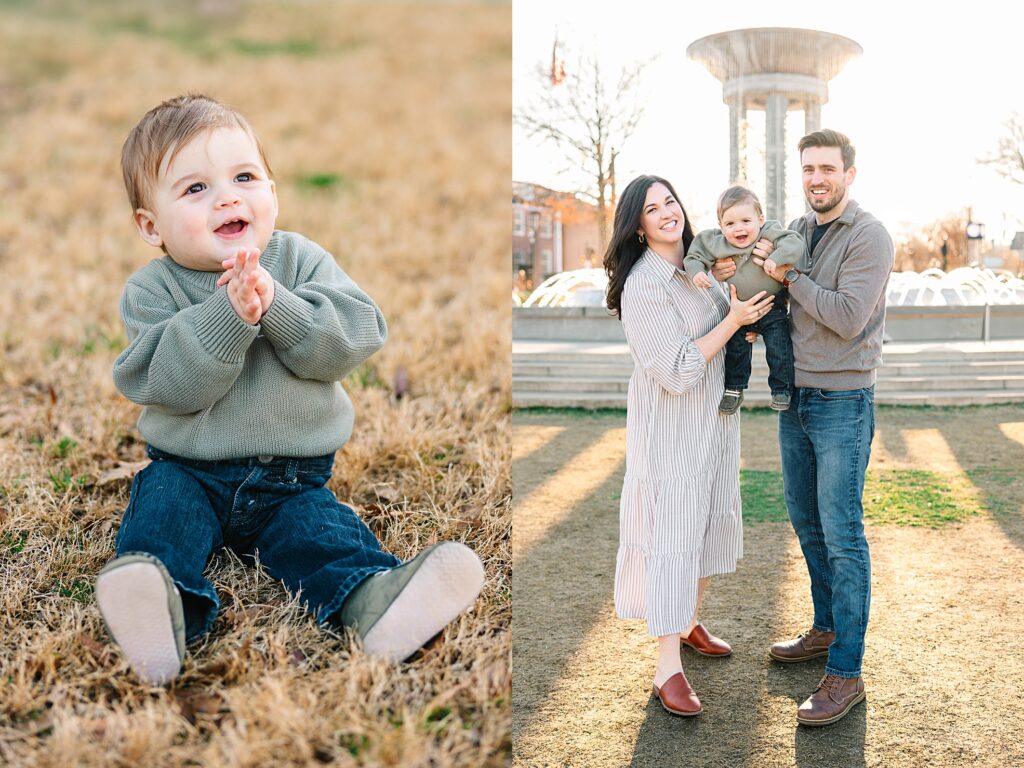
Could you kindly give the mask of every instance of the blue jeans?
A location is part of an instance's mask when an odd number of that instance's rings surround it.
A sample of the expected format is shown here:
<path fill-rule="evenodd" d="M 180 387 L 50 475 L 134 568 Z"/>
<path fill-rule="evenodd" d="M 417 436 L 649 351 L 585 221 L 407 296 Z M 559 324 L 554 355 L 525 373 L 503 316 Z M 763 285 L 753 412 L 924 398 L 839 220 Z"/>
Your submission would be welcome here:
<path fill-rule="evenodd" d="M 288 590 L 298 593 L 321 624 L 328 624 L 354 586 L 373 573 L 399 565 L 400 560 L 382 550 L 379 541 L 350 507 L 340 503 L 325 486 L 332 472 L 333 454 L 311 458 L 264 457 L 219 461 L 189 460 L 148 447 L 151 463 L 134 477 L 129 503 L 116 539 L 116 553 L 146 552 L 162 560 L 181 593 L 186 622 L 187 641 L 205 634 L 213 624 L 219 603 L 216 591 L 202 573 L 214 551 L 226 546 L 244 559 L 258 560 L 270 575 L 282 581 Z"/>
<path fill-rule="evenodd" d="M 780 413 L 779 436 L 787 510 L 809 569 L 815 629 L 836 634 L 829 651 L 826 673 L 846 678 L 860 677 L 870 602 L 870 555 L 863 524 L 862 494 L 874 430 L 874 386 L 841 392 L 796 387 L 790 409 Z"/>
<path fill-rule="evenodd" d="M 776 299 L 768 313 L 758 321 L 737 331 L 726 344 L 724 383 L 726 389 L 741 390 L 748 388 L 752 367 L 752 344 L 746 341 L 746 334 L 753 331 L 759 333 L 765 345 L 766 359 L 769 369 L 768 384 L 772 394 L 790 394 L 794 383 L 793 357 L 786 297 L 783 291 Z"/>

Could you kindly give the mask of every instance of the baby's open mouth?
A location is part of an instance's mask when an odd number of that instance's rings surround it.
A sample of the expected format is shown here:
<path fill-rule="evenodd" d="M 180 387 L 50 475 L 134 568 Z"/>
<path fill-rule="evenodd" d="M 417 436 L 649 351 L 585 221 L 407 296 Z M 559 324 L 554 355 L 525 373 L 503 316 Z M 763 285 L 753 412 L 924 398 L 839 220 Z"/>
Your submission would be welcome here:
<path fill-rule="evenodd" d="M 248 225 L 248 223 L 243 220 L 233 220 L 222 225 L 215 230 L 216 234 L 229 237 L 237 235 L 243 232 Z"/>

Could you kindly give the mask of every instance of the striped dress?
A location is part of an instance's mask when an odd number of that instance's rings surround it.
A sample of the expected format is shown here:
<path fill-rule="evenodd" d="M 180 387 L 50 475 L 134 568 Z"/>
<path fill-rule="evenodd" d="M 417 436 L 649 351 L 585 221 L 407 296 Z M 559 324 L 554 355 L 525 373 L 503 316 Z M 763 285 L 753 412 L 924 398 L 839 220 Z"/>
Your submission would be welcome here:
<path fill-rule="evenodd" d="M 628 389 L 626 471 L 620 501 L 620 541 L 617 555 L 614 598 L 619 618 L 645 618 L 652 637 L 685 632 L 694 615 L 699 578 L 734 571 L 742 552 L 741 502 L 739 488 L 739 413 L 724 417 L 717 410 L 723 391 L 724 351 L 707 364 L 693 340 L 707 334 L 729 312 L 729 301 L 718 283 L 709 290 L 694 287 L 686 274 L 649 250 L 635 263 L 621 294 L 622 323 L 635 366 Z"/>

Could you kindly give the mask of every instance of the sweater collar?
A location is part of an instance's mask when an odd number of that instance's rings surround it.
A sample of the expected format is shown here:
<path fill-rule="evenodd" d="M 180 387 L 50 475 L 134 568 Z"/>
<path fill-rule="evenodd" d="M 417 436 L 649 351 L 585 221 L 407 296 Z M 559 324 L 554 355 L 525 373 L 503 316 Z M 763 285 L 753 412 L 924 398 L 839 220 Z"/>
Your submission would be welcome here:
<path fill-rule="evenodd" d="M 166 254 L 160 260 L 171 273 L 202 289 L 212 292 L 216 289 L 217 280 L 224 273 L 220 271 L 208 271 L 196 270 L 181 266 Z M 281 244 L 281 231 L 275 230 L 272 234 L 267 246 L 260 256 L 260 264 L 270 272 L 277 262 Z"/>

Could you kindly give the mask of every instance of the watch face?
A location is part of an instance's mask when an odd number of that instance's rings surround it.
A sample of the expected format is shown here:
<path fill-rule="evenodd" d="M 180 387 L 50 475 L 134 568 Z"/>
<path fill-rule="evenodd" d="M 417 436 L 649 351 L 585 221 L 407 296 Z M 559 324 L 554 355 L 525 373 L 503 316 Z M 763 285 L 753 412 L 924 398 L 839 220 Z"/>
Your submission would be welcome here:
<path fill-rule="evenodd" d="M 785 279 L 791 282 L 796 279 L 799 274 L 796 269 L 791 269 L 786 271 L 785 275 Z"/>

